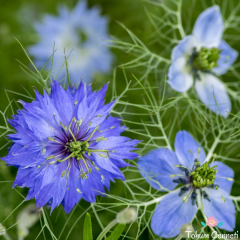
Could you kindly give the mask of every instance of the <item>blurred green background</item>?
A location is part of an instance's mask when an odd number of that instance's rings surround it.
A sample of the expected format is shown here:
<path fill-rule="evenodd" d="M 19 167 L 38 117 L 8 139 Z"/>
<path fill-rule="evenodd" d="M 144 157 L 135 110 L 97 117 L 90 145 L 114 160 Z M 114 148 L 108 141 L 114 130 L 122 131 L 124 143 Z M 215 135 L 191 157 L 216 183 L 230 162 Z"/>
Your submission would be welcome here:
<path fill-rule="evenodd" d="M 38 87 L 39 91 L 42 91 L 40 87 L 21 70 L 16 59 L 20 61 L 31 68 L 29 62 L 20 46 L 13 37 L 13 35 L 26 47 L 37 42 L 38 38 L 32 26 L 33 22 L 41 20 L 42 15 L 46 13 L 51 14 L 57 14 L 56 8 L 58 4 L 62 3 L 66 4 L 69 8 L 73 8 L 77 1 L 71 0 L 66 1 L 32 0 L 0 0 L 1 5 L 0 10 L 0 77 L 1 81 L 0 88 L 0 94 L 1 110 L 4 111 L 8 104 L 7 97 L 5 93 L 5 89 L 22 94 L 26 94 L 26 90 L 34 96 L 33 86 Z M 166 50 L 163 44 L 164 41 L 155 33 L 155 29 L 147 16 L 147 12 L 155 13 L 160 19 L 165 13 L 157 7 L 141 0 L 88 0 L 89 7 L 96 5 L 100 6 L 102 10 L 102 14 L 109 17 L 109 31 L 111 35 L 123 41 L 130 41 L 128 33 L 115 21 L 118 21 L 122 23 L 142 40 L 149 48 L 153 52 L 157 54 Z M 17 239 L 16 232 L 16 219 L 18 212 L 29 203 L 22 203 L 24 197 L 27 193 L 27 189 L 18 189 L 14 190 L 11 188 L 13 179 L 16 175 L 16 169 L 13 167 L 5 167 L 4 162 L 0 161 L 0 223 L 4 222 L 4 227 L 9 228 L 8 232 L 12 239 Z M 82 239 L 83 217 L 78 221 L 82 212 L 90 205 L 82 200 L 76 209 L 71 213 L 71 217 L 65 214 L 61 206 L 50 215 L 51 229 L 57 237 L 63 231 L 60 239 L 65 239 L 71 228 L 71 233 L 68 239 Z M 183 25 L 189 34 L 197 17 L 206 7 L 216 3 L 221 5 L 228 5 L 237 6 L 239 0 L 204 1 L 184 0 L 182 9 Z M 120 65 L 132 59 L 131 55 L 121 51 L 114 49 L 112 50 L 116 57 L 113 65 L 113 69 Z M 231 46 L 240 51 L 238 28 L 228 30 L 226 35 Z M 125 197 L 125 192 L 124 186 L 121 182 L 117 181 L 111 185 L 111 194 Z M 110 211 L 102 211 L 98 213 L 104 226 L 111 221 L 116 215 Z M 157 83 L 154 74 L 149 75 L 149 82 L 154 82 L 155 86 L 160 87 L 164 85 L 164 77 L 167 73 L 160 75 Z M 25 239 L 35 239 L 41 229 L 41 224 L 39 221 L 31 230 L 29 236 Z M 117 82 L 119 91 L 123 90 L 125 79 L 121 70 L 117 69 Z M 139 102 L 139 94 L 143 94 L 139 91 L 131 91 L 125 98 L 131 102 Z M 103 75 L 98 82 L 96 88 L 112 79 L 112 72 L 107 75 Z M 94 240 L 101 229 L 93 213 L 92 218 L 94 230 Z M 139 79 L 144 70 L 134 69 L 127 69 L 126 74 L 130 79 L 132 70 Z M 27 101 L 27 99 L 14 93 L 8 92 L 9 98 L 17 100 L 20 98 Z M 149 233 L 147 228 L 138 239 L 143 240 L 149 239 Z M 231 165 L 234 169 L 237 176 L 240 174 L 240 164 L 232 163 Z M 129 235 L 133 240 L 138 227 L 134 225 L 129 232 Z M 239 195 L 239 184 L 234 184 L 233 194 Z M 236 80 L 236 76 L 229 74 L 225 79 L 230 82 Z M 167 97 L 177 94 L 170 89 L 167 89 Z M 178 128 L 188 128 L 189 122 L 185 122 Z M 236 230 L 240 230 L 240 220 L 238 214 Z M 138 173 L 134 173 L 132 176 L 126 175 L 126 178 L 140 177 Z M 134 134 L 128 133 L 126 134 L 133 138 L 140 138 Z M 45 230 L 46 239 L 50 239 L 49 231 Z M 1 157 L 7 153 L 7 149 L 1 150 Z M 239 109 L 238 104 L 234 105 L 235 114 Z M 226 7 L 226 14 L 230 14 L 230 8 Z M 169 58 L 171 51 L 164 53 Z M 4 145 L 6 142 L 3 138 L 0 145 Z M 169 115 L 170 116 L 175 114 L 174 108 Z M 38 239 L 44 239 L 44 235 L 40 235 Z M 13 102 L 13 106 L 16 110 L 17 105 Z M 69 220 L 64 229 L 63 228 L 68 218 Z M 110 99 L 111 92 L 109 92 L 108 99 Z M 8 111 L 8 118 L 12 113 Z M 133 116 L 130 120 L 137 118 Z M 168 119 L 165 120 L 167 125 Z M 234 34 L 234 38 L 230 36 Z M 181 39 L 177 35 L 176 38 Z M 147 116 L 145 120 L 149 120 Z M 131 123 L 127 126 L 131 127 Z"/>

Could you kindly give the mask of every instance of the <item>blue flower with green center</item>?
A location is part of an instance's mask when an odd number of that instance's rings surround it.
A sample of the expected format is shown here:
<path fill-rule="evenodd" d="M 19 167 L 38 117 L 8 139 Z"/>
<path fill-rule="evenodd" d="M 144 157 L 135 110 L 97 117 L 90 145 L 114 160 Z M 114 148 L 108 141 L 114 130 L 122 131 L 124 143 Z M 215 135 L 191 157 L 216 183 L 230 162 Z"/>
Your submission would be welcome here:
<path fill-rule="evenodd" d="M 109 39 L 108 28 L 108 19 L 105 17 L 100 15 L 100 8 L 96 6 L 90 9 L 88 9 L 86 1 L 79 1 L 74 9 L 70 10 L 64 5 L 59 6 L 58 11 L 58 16 L 46 15 L 43 17 L 43 21 L 34 24 L 35 29 L 39 37 L 39 42 L 29 48 L 29 52 L 35 59 L 35 63 L 37 67 L 42 68 L 53 53 L 53 46 L 55 46 L 54 56 L 52 69 L 55 70 L 52 75 L 56 76 L 58 74 L 57 79 L 62 81 L 66 76 L 66 69 L 64 64 L 65 56 L 67 57 L 68 67 L 70 78 L 69 78 L 72 83 L 78 83 L 82 77 L 84 82 L 90 82 L 96 73 L 108 73 L 111 69 L 113 56 L 106 44 L 105 40 Z M 52 63 L 51 59 L 46 67 L 49 71 Z M 59 69 L 64 66 L 59 74 L 58 73 Z"/>
<path fill-rule="evenodd" d="M 107 89 L 107 83 L 101 90 L 93 92 L 91 86 L 87 86 L 81 82 L 77 90 L 74 86 L 65 90 L 54 79 L 51 85 L 51 93 L 49 96 L 45 91 L 43 96 L 36 90 L 36 100 L 31 103 L 26 103 L 21 100 L 24 109 L 18 111 L 9 122 L 16 130 L 15 134 L 10 134 L 9 137 L 13 143 L 7 156 L 2 159 L 9 165 L 17 167 L 18 171 L 13 187 L 17 186 L 30 188 L 26 200 L 35 198 L 37 206 L 41 207 L 47 204 L 52 210 L 61 204 L 63 205 L 66 213 L 70 212 L 74 206 L 80 199 L 84 199 L 89 202 L 94 202 L 97 195 L 104 195 L 105 191 L 105 187 L 110 190 L 110 181 L 117 179 L 124 180 L 124 176 L 119 168 L 129 166 L 123 159 L 135 159 L 138 155 L 132 151 L 139 142 L 120 135 L 126 128 L 120 125 L 122 120 L 108 115 L 114 104 L 114 101 L 106 105 L 104 103 L 104 99 Z"/>
<path fill-rule="evenodd" d="M 178 131 L 175 141 L 175 152 L 168 149 L 161 148 L 156 150 L 152 150 L 146 155 L 140 158 L 138 162 L 141 174 L 152 187 L 160 191 L 169 191 L 156 208 L 151 221 L 151 227 L 154 233 L 160 237 L 169 238 L 173 237 L 180 233 L 181 226 L 192 221 L 199 209 L 207 217 L 213 217 L 219 222 L 225 222 L 220 228 L 229 231 L 233 231 L 235 226 L 235 217 L 236 211 L 235 206 L 230 196 L 234 174 L 233 170 L 222 162 L 215 161 L 211 162 L 206 162 L 206 155 L 204 150 L 193 138 L 187 131 Z"/>
<path fill-rule="evenodd" d="M 201 13 L 195 24 L 192 35 L 189 35 L 182 39 L 177 46 L 173 49 L 171 57 L 172 63 L 169 69 L 168 76 L 169 80 L 168 82 L 173 89 L 179 92 L 186 92 L 193 84 L 195 78 L 195 89 L 201 101 L 212 111 L 227 118 L 231 109 L 231 102 L 227 92 L 225 86 L 216 76 L 225 74 L 229 68 L 235 61 L 238 55 L 238 52 L 231 48 L 222 38 L 224 26 L 220 10 L 218 6 L 213 6 Z"/>

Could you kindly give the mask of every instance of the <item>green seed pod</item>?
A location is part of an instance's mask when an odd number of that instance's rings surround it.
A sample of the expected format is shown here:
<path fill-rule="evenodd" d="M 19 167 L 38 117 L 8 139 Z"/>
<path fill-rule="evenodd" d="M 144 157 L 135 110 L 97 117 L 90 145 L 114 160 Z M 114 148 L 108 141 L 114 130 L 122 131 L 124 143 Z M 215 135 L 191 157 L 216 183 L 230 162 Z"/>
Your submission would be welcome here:
<path fill-rule="evenodd" d="M 193 182 L 194 186 L 198 186 L 197 182 L 195 181 L 197 180 L 193 180 Z"/>
<path fill-rule="evenodd" d="M 204 187 L 207 183 L 207 179 L 204 179 L 203 182 Z"/>
<path fill-rule="evenodd" d="M 119 212 L 116 217 L 117 222 L 123 224 L 130 223 L 134 222 L 137 218 L 138 212 L 137 214 L 137 209 L 133 208 L 134 207 L 131 207 L 127 208 Z"/>
<path fill-rule="evenodd" d="M 190 175 L 191 176 L 195 174 L 197 172 L 194 171 L 190 172 L 189 176 Z"/>
<path fill-rule="evenodd" d="M 199 175 L 200 174 L 196 173 L 193 175 L 193 178 L 197 178 Z"/>

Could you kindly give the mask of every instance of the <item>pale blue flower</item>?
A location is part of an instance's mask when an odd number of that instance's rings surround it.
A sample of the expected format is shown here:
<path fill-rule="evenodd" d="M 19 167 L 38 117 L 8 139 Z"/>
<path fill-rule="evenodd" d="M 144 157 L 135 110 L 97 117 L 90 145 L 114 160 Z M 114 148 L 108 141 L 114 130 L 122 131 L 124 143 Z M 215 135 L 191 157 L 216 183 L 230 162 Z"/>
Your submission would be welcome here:
<path fill-rule="evenodd" d="M 53 52 L 54 43 L 56 51 L 54 55 L 53 70 L 57 69 L 64 66 L 57 79 L 63 79 L 66 75 L 66 69 L 64 65 L 64 50 L 65 48 L 65 54 L 68 58 L 68 65 L 70 80 L 73 83 L 78 84 L 80 79 L 84 76 L 83 81 L 86 82 L 90 82 L 95 73 L 106 73 L 110 70 L 113 57 L 105 41 L 105 40 L 109 39 L 108 30 L 108 22 L 107 18 L 100 15 L 100 9 L 96 6 L 90 9 L 87 8 L 87 3 L 84 1 L 80 1 L 71 12 L 65 5 L 58 8 L 58 16 L 45 15 L 41 23 L 36 23 L 35 27 L 40 39 L 38 43 L 30 47 L 29 50 L 30 54 L 35 57 L 35 64 L 39 67 L 43 67 Z M 51 59 L 47 67 L 50 69 Z M 54 77 L 58 71 L 57 71 L 53 73 Z"/>
<path fill-rule="evenodd" d="M 200 15 L 196 21 L 192 34 L 187 36 L 183 39 L 180 42 L 173 50 L 171 55 L 172 65 L 170 66 L 168 75 L 169 79 L 168 82 L 173 89 L 179 92 L 186 92 L 194 83 L 195 78 L 195 88 L 200 99 L 206 106 L 214 112 L 223 116 L 226 118 L 231 110 L 231 102 L 224 84 L 215 75 L 221 75 L 226 73 L 229 68 L 235 61 L 238 55 L 238 52 L 231 48 L 222 38 L 224 26 L 220 10 L 218 6 L 212 6 L 200 14 Z"/>
<path fill-rule="evenodd" d="M 211 163 L 206 161 L 206 155 L 204 150 L 193 138 L 187 131 L 178 131 L 175 141 L 175 152 L 168 149 L 162 148 L 150 151 L 148 154 L 140 158 L 138 162 L 141 174 L 152 187 L 160 191 L 170 190 L 156 208 L 151 221 L 151 227 L 154 233 L 160 237 L 168 238 L 173 237 L 179 234 L 181 226 L 192 221 L 198 210 L 203 208 L 203 213 L 208 217 L 213 217 L 219 222 L 225 223 L 219 228 L 229 231 L 233 231 L 235 226 L 235 217 L 236 211 L 235 206 L 230 196 L 231 189 L 233 184 L 234 171 L 222 162 L 215 161 Z M 182 186 L 174 190 L 174 189 L 179 183 Z"/>

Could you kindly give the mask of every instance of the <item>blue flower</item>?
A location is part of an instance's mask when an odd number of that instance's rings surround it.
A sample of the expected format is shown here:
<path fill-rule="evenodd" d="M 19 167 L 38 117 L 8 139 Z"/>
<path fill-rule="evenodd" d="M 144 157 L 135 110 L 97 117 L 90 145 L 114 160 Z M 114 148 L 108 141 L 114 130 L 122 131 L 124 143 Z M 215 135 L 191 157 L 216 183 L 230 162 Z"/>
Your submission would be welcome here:
<path fill-rule="evenodd" d="M 119 168 L 129 166 L 123 159 L 134 159 L 139 155 L 130 151 L 135 150 L 134 146 L 140 142 L 120 135 L 126 128 L 120 125 L 121 119 L 110 116 L 109 113 L 113 106 L 114 101 L 106 105 L 103 103 L 107 88 L 107 83 L 102 89 L 97 92 L 92 92 L 91 86 L 87 86 L 81 82 L 78 88 L 72 87 L 65 90 L 61 87 L 57 81 L 53 80 L 51 87 L 51 93 L 49 96 L 45 91 L 43 96 L 36 90 L 36 100 L 31 103 L 20 102 L 24 108 L 17 113 L 9 123 L 16 129 L 16 133 L 9 135 L 9 138 L 14 142 L 7 156 L 2 159 L 11 166 L 18 167 L 18 172 L 13 187 L 17 186 L 30 188 L 26 200 L 35 198 L 37 206 L 41 207 L 47 204 L 52 210 L 62 203 L 66 212 L 69 213 L 81 198 L 94 203 L 97 195 L 104 195 L 105 191 L 105 187 L 109 190 L 111 181 L 118 179 L 124 180 L 124 176 Z"/>
<path fill-rule="evenodd" d="M 233 182 L 234 173 L 232 169 L 223 163 L 215 161 L 211 163 L 205 162 L 206 156 L 204 150 L 193 138 L 187 131 L 178 131 L 175 141 L 175 152 L 168 149 L 162 148 L 150 151 L 147 155 L 140 158 L 138 164 L 142 175 L 153 188 L 162 191 L 170 191 L 164 197 L 155 210 L 151 223 L 151 227 L 154 233 L 161 237 L 168 238 L 173 237 L 180 233 L 180 229 L 182 225 L 191 222 L 200 208 L 206 216 L 213 217 L 219 222 L 225 222 L 222 226 L 218 227 L 229 231 L 233 231 L 235 224 L 235 206 L 230 197 L 230 194 Z M 182 185 L 178 188 L 173 190 L 178 184 Z M 220 178 L 224 176 L 226 178 Z"/>
<path fill-rule="evenodd" d="M 195 24 L 192 35 L 187 36 L 183 39 L 180 42 L 173 50 L 171 55 L 172 65 L 170 66 L 168 74 L 169 80 L 168 82 L 173 89 L 179 92 L 186 92 L 193 84 L 195 78 L 195 88 L 200 99 L 210 110 L 225 117 L 227 117 L 231 109 L 231 102 L 226 90 L 225 85 L 215 76 L 224 74 L 235 61 L 238 55 L 238 52 L 231 48 L 222 38 L 224 26 L 220 10 L 218 6 L 213 6 L 201 13 Z"/>
<path fill-rule="evenodd" d="M 29 48 L 29 53 L 35 57 L 35 63 L 37 67 L 43 67 L 53 52 L 54 43 L 56 50 L 54 54 L 53 70 L 57 70 L 52 74 L 57 75 L 59 70 L 64 64 L 65 59 L 64 56 L 68 57 L 67 62 L 68 62 L 69 78 L 73 83 L 78 83 L 80 79 L 84 76 L 83 81 L 89 83 L 96 72 L 107 73 L 111 69 L 112 57 L 112 53 L 103 41 L 109 39 L 108 30 L 108 21 L 106 17 L 100 16 L 100 10 L 98 7 L 94 7 L 88 10 L 86 1 L 80 1 L 71 12 L 65 5 L 58 8 L 58 16 L 45 15 L 42 23 L 36 23 L 35 27 L 40 39 L 38 43 Z M 66 77 L 66 69 L 64 66 L 63 68 L 57 78 L 60 80 Z M 51 63 L 51 59 L 47 66 L 50 70 Z"/>

